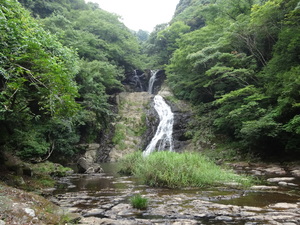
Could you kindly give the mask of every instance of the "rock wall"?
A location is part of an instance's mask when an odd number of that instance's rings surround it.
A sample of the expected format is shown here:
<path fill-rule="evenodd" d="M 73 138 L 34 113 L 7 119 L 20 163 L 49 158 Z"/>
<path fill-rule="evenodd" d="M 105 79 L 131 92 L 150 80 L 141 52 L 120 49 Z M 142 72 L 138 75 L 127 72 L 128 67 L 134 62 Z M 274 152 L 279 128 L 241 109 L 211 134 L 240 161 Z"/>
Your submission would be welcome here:
<path fill-rule="evenodd" d="M 125 74 L 125 78 L 122 82 L 125 87 L 126 92 L 148 92 L 149 80 L 151 76 L 154 71 L 148 70 L 143 71 L 137 70 L 133 71 L 133 72 Z M 164 70 L 158 70 L 156 74 L 156 78 L 154 83 L 153 94 L 157 94 L 161 87 L 166 77 L 165 72 Z"/>
<path fill-rule="evenodd" d="M 143 73 L 140 71 L 134 71 L 136 72 L 126 76 L 127 80 L 125 83 L 125 87 L 127 84 L 127 92 L 123 92 L 115 96 L 116 112 L 118 115 L 116 122 L 112 124 L 102 136 L 96 158 L 97 156 L 96 162 L 113 162 L 117 161 L 125 155 L 136 151 L 145 149 L 155 134 L 159 121 L 158 114 L 154 108 L 153 95 L 149 94 L 145 91 L 141 92 L 141 87 L 147 87 L 151 71 L 147 71 Z M 160 94 L 170 106 L 174 114 L 173 141 L 175 151 L 182 152 L 190 142 L 190 141 L 185 135 L 189 121 L 192 117 L 192 112 L 191 107 L 182 101 L 176 100 L 175 99 L 172 93 L 164 83 L 165 76 L 164 71 L 158 71 L 157 75 L 157 79 L 154 85 L 154 94 Z M 134 76 L 140 76 L 142 83 L 135 82 Z M 134 92 L 131 90 L 137 90 Z"/>
<path fill-rule="evenodd" d="M 154 97 L 146 92 L 124 92 L 117 95 L 118 113 L 118 118 L 114 126 L 114 135 L 112 138 L 112 142 L 114 145 L 109 154 L 108 160 L 113 162 L 117 161 L 125 155 L 143 149 L 145 145 L 145 134 L 148 133 L 147 128 L 148 120 L 152 120 L 147 116 L 147 112 L 150 108 L 151 100 Z M 154 130 L 151 127 L 150 130 Z M 149 135 L 150 133 L 153 131 L 149 131 Z"/>

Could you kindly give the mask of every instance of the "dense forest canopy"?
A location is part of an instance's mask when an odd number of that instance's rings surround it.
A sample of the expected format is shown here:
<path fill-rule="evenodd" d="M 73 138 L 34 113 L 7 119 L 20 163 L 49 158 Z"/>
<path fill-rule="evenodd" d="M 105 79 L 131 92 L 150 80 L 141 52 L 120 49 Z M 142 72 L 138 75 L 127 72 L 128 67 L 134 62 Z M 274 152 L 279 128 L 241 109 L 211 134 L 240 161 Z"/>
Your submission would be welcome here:
<path fill-rule="evenodd" d="M 158 24 L 151 34 L 141 30 L 136 32 L 131 31 L 120 22 L 118 16 L 100 9 L 97 4 L 87 3 L 83 0 L 3 0 L 0 6 L 0 75 L 0 150 L 16 150 L 19 155 L 26 158 L 46 157 L 55 151 L 59 155 L 74 154 L 76 144 L 97 141 L 115 118 L 110 97 L 123 90 L 122 82 L 125 73 L 138 69 L 158 68 L 166 70 L 167 80 L 176 97 L 191 102 L 196 108 L 196 120 L 191 125 L 188 134 L 198 144 L 205 139 L 215 142 L 219 140 L 230 142 L 236 148 L 246 153 L 253 153 L 263 157 L 282 156 L 299 156 L 300 136 L 300 68 L 299 64 L 300 58 L 300 4 L 298 0 L 180 0 L 170 24 Z"/>
<path fill-rule="evenodd" d="M 299 155 L 300 138 L 299 101 L 300 50 L 299 52 L 300 34 L 299 24 L 300 8 L 299 1 L 272 0 L 266 1 L 253 0 L 205 1 L 191 1 L 181 1 L 169 29 L 174 26 L 180 21 L 191 27 L 190 31 L 182 35 L 175 43 L 178 47 L 170 56 L 166 65 L 169 84 L 177 97 L 193 102 L 198 108 L 199 123 L 195 128 L 194 139 L 205 134 L 199 127 L 206 126 L 212 129 L 211 136 L 226 136 L 231 142 L 235 142 L 240 149 L 269 157 L 276 155 Z"/>
<path fill-rule="evenodd" d="M 54 151 L 59 155 L 73 154 L 77 143 L 87 143 L 97 140 L 114 118 L 114 114 L 110 102 L 110 95 L 118 92 L 123 89 L 121 82 L 125 72 L 143 66 L 138 56 L 140 49 L 137 37 L 119 21 L 118 16 L 100 9 L 97 4 L 87 3 L 83 0 L 48 1 L 42 0 L 5 0 L 0 7 L 1 56 L 0 101 L 1 149 L 16 150 L 19 155 L 26 158 L 46 157 Z"/>

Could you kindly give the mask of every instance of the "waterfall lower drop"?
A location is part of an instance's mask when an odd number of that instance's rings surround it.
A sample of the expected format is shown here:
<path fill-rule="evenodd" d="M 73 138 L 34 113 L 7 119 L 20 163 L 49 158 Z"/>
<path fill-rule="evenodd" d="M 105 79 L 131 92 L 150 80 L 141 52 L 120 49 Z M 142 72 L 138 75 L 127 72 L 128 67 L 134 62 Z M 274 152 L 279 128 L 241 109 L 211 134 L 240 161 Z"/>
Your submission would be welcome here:
<path fill-rule="evenodd" d="M 165 102 L 162 96 L 158 95 L 157 94 L 154 98 L 154 107 L 157 112 L 159 116 L 160 121 L 155 134 L 150 143 L 146 148 L 143 153 L 143 156 L 147 156 L 153 152 L 154 150 L 160 151 L 169 149 L 169 151 L 173 151 L 173 140 L 172 136 L 173 130 L 174 116 L 169 105 Z M 153 84 L 155 80 L 157 72 L 153 73 L 149 81 L 149 86 L 148 91 L 151 95 L 152 94 Z"/>

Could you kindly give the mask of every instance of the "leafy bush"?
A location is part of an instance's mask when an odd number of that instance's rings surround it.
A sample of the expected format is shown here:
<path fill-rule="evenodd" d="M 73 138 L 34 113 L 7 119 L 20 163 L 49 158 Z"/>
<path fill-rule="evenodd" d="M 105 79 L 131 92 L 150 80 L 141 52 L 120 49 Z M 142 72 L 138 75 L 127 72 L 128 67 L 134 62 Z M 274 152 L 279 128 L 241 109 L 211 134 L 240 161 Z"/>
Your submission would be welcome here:
<path fill-rule="evenodd" d="M 139 194 L 137 194 L 130 198 L 131 204 L 133 208 L 142 209 L 146 209 L 148 205 L 148 199 L 143 197 Z"/>
<path fill-rule="evenodd" d="M 204 156 L 197 153 L 186 153 L 178 154 L 180 153 L 161 151 L 163 152 L 156 152 L 146 157 L 142 157 L 140 153 L 135 153 L 126 157 L 121 163 L 122 167 L 121 171 L 134 175 L 145 184 L 157 187 L 167 187 L 171 188 L 186 187 L 198 187 L 222 185 L 231 182 L 236 182 L 241 185 L 249 185 L 252 181 L 252 179 L 248 177 L 235 174 L 231 171 L 223 169 Z"/>

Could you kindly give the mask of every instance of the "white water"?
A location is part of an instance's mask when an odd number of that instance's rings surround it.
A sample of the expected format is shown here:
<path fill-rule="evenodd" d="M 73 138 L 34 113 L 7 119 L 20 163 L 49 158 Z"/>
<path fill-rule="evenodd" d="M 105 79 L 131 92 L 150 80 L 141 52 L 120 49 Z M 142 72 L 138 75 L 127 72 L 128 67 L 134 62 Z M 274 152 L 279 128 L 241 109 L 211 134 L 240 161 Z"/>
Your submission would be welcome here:
<path fill-rule="evenodd" d="M 148 91 L 149 94 L 153 94 L 153 85 L 155 81 L 156 77 L 156 75 L 159 70 L 158 70 L 154 72 L 151 70 L 151 76 L 149 80 Z"/>
<path fill-rule="evenodd" d="M 173 130 L 174 116 L 169 105 L 167 105 L 162 96 L 158 95 L 157 94 L 154 98 L 154 107 L 159 115 L 160 121 L 159 126 L 158 124 L 157 130 L 149 145 L 147 147 L 143 153 L 144 156 L 147 156 L 156 150 L 158 151 L 165 150 L 169 149 L 169 151 L 173 151 L 173 141 L 172 136 Z"/>

